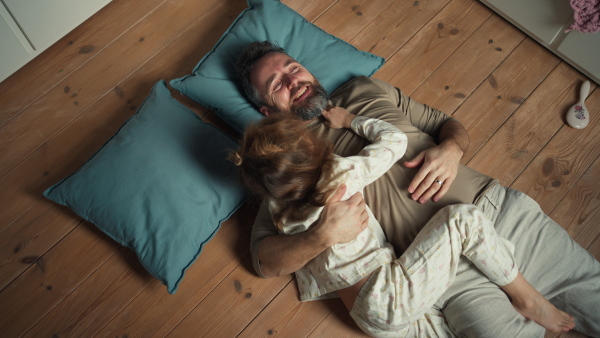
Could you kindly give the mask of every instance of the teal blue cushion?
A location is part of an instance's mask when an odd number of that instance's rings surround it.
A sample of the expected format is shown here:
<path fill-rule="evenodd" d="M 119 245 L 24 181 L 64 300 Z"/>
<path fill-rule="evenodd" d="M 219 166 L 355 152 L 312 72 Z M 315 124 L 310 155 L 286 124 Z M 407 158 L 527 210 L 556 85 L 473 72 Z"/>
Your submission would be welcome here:
<path fill-rule="evenodd" d="M 248 0 L 249 8 L 242 12 L 209 53 L 200 60 L 191 75 L 170 81 L 170 85 L 195 101 L 213 110 L 218 116 L 241 133 L 250 122 L 261 118 L 260 113 L 247 101 L 239 84 L 234 66 L 238 56 L 246 45 L 254 41 L 269 41 L 283 47 L 287 53 L 298 61 L 316 76 L 329 94 L 342 84 L 354 77 L 362 75 L 370 76 L 383 65 L 384 59 L 369 53 L 358 50 L 351 45 L 325 32 L 279 1 L 275 0 Z"/>
<path fill-rule="evenodd" d="M 228 149 L 237 149 L 237 142 L 216 128 L 203 122 L 196 114 L 172 98 L 164 81 L 159 81 L 139 109 L 101 149 L 77 171 L 45 191 L 44 195 L 51 200 L 69 207 L 84 219 L 94 224 L 119 243 L 134 250 L 145 269 L 167 286 L 168 292 L 175 293 L 186 271 L 197 258 L 203 247 L 215 234 L 221 225 L 246 199 L 247 193 L 238 179 L 235 166 L 225 159 Z"/>

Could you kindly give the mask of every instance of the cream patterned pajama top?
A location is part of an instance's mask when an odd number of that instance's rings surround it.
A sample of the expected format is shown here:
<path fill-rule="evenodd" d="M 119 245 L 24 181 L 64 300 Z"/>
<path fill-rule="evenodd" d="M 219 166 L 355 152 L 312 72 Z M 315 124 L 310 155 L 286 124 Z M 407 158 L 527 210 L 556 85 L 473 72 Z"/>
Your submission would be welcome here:
<path fill-rule="evenodd" d="M 396 259 L 393 247 L 389 244 L 381 227 L 367 206 L 369 218 L 368 227 L 353 241 L 346 243 L 334 245 L 317 256 L 296 273 L 301 299 L 303 301 L 336 297 L 335 291 L 348 287 L 356 283 L 379 267 Z M 371 144 L 365 147 L 357 156 L 343 157 L 336 156 L 335 174 L 340 174 L 332 184 L 336 187 L 343 183 L 347 184 L 347 190 L 342 200 L 347 200 L 357 192 L 362 192 L 365 186 L 371 183 L 382 175 L 396 162 L 404 155 L 407 147 L 407 138 L 404 133 L 392 125 L 381 120 L 357 116 L 351 124 L 351 129 L 359 135 L 369 140 Z M 305 231 L 318 219 L 324 208 L 320 207 L 311 212 L 307 220 L 301 222 L 289 223 L 284 221 L 283 234 L 291 235 Z M 268 206 L 272 214 L 277 208 L 277 201 L 270 200 Z"/>

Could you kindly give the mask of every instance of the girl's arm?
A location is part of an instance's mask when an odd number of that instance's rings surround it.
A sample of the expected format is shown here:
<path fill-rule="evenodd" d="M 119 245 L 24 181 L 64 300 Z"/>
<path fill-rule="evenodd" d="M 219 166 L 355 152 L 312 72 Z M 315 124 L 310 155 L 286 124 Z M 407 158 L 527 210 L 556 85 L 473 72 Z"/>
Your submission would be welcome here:
<path fill-rule="evenodd" d="M 403 132 L 394 126 L 384 121 L 376 119 L 352 115 L 346 109 L 338 107 L 332 107 L 323 112 L 323 117 L 327 120 L 326 124 L 332 128 L 350 128 L 356 133 L 372 142 L 371 144 L 362 149 L 358 156 L 353 156 L 345 159 L 356 163 L 353 169 L 356 175 L 359 175 L 365 185 L 368 185 L 385 173 L 395 163 L 404 155 L 407 147 L 407 137 Z"/>

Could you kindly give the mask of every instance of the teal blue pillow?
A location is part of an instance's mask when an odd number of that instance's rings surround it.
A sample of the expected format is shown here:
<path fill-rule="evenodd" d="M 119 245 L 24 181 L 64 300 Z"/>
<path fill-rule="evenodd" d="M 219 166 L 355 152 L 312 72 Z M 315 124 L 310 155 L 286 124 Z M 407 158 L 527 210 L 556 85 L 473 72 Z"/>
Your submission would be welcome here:
<path fill-rule="evenodd" d="M 201 59 L 190 75 L 170 81 L 171 86 L 200 104 L 211 109 L 222 119 L 241 133 L 249 123 L 261 118 L 261 114 L 246 99 L 237 79 L 234 64 L 242 50 L 251 42 L 267 40 L 284 48 L 288 54 L 305 66 L 321 83 L 329 94 L 351 78 L 362 75 L 370 76 L 383 65 L 384 59 L 369 53 L 358 50 L 351 45 L 325 32 L 279 1 L 275 0 L 248 0 L 249 7 L 241 13 L 210 52 Z"/>
<path fill-rule="evenodd" d="M 235 166 L 226 159 L 228 149 L 237 149 L 237 142 L 213 126 L 205 123 L 193 112 L 172 98 L 164 81 L 159 81 L 139 109 L 102 148 L 77 171 L 46 190 L 44 194 L 48 199 L 69 207 L 84 219 L 92 223 L 119 243 L 134 250 L 145 269 L 166 285 L 169 293 L 175 293 L 186 271 L 200 254 L 204 245 L 215 235 L 221 223 L 230 217 L 246 199 L 247 193 L 238 179 Z"/>

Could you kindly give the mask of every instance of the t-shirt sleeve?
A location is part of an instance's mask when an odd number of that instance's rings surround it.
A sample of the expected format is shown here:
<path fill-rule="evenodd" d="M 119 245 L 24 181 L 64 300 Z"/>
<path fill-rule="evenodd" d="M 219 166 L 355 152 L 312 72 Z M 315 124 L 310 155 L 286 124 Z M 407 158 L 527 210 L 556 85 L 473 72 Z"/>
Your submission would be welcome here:
<path fill-rule="evenodd" d="M 372 79 L 374 83 L 383 89 L 387 93 L 386 97 L 408 117 L 412 125 L 437 140 L 443 125 L 449 120 L 456 120 L 439 110 L 419 102 L 406 95 L 398 88 L 394 87 L 386 82 L 376 79 Z"/>
<path fill-rule="evenodd" d="M 277 231 L 271 217 L 268 206 L 268 202 L 264 200 L 261 205 L 252 228 L 250 246 L 252 261 L 253 266 L 256 272 L 260 277 L 265 278 L 260 269 L 260 262 L 258 254 L 259 243 L 265 238 L 274 235 L 278 235 Z"/>

